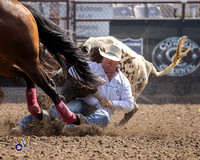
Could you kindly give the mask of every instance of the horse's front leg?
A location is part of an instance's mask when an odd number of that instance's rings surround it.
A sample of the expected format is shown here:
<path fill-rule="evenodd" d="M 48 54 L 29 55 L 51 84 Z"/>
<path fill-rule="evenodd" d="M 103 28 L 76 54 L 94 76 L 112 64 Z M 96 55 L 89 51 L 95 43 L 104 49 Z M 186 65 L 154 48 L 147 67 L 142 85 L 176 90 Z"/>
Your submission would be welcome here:
<path fill-rule="evenodd" d="M 35 69 L 25 68 L 24 69 L 34 83 L 42 89 L 52 100 L 58 112 L 61 116 L 64 122 L 68 123 L 69 124 L 80 124 L 82 120 L 82 119 L 79 118 L 82 116 L 76 115 L 70 111 L 63 101 L 61 99 L 59 95 L 56 91 L 54 87 L 49 79 L 47 75 L 41 66 L 37 63 L 33 63 L 31 68 L 33 68 Z M 32 101 L 30 101 L 31 103 L 36 101 L 36 94 L 35 90 L 29 81 L 27 82 L 30 83 L 30 87 L 32 87 L 33 88 L 28 88 L 26 89 L 30 89 L 30 94 L 33 93 L 30 97 L 31 97 Z M 36 104 L 35 102 L 36 106 L 33 106 L 37 109 L 36 110 L 38 116 L 41 112 L 37 106 L 37 102 Z M 29 102 L 29 98 L 28 97 L 27 102 Z"/>
<path fill-rule="evenodd" d="M 2 63 L 4 64 L 8 64 L 5 66 L 8 66 L 4 69 L 5 71 L 5 72 L 0 74 L 9 77 L 19 77 L 23 78 L 26 82 L 26 99 L 29 112 L 36 117 L 41 120 L 44 118 L 48 119 L 48 113 L 46 111 L 42 111 L 37 101 L 36 90 L 35 86 L 32 80 L 28 77 L 26 73 L 24 72 L 19 68 L 18 67 L 7 62 Z M 3 64 L 0 64 L 0 68 L 2 65 Z"/>
<path fill-rule="evenodd" d="M 26 100 L 28 108 L 28 111 L 34 116 L 38 119 L 40 120 L 47 119 L 45 120 L 50 120 L 48 113 L 46 111 L 42 111 L 39 105 L 37 100 L 36 89 L 34 84 L 32 80 L 28 77 L 24 77 L 25 80 L 27 85 L 26 92 Z"/>

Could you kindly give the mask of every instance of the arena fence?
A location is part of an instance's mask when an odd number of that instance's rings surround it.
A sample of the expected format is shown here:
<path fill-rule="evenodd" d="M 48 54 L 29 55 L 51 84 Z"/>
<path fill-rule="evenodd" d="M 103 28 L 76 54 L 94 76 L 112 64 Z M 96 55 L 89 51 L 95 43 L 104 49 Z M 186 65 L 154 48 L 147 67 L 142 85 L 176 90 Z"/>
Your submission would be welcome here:
<path fill-rule="evenodd" d="M 32 6 L 41 12 L 47 17 L 53 21 L 60 26 L 61 29 L 66 32 L 66 35 L 68 35 L 70 34 L 69 29 L 70 31 L 70 22 L 72 18 L 71 19 L 70 10 L 71 10 L 70 5 L 70 0 L 19 0 L 20 2 L 31 5 Z"/>
<path fill-rule="evenodd" d="M 93 36 L 105 36 L 110 35 L 110 20 L 121 20 L 123 24 L 123 20 L 136 20 L 144 19 L 147 21 L 152 19 L 161 20 L 166 19 L 164 20 L 171 19 L 177 20 L 182 19 L 200 19 L 200 1 L 194 1 L 190 0 L 184 2 L 187 2 L 182 4 L 180 0 L 167 0 L 163 1 L 155 0 L 119 0 L 115 1 L 111 0 L 103 0 L 99 1 L 95 0 L 74 0 L 73 7 L 72 6 L 73 12 L 73 39 L 77 41 L 83 39 Z"/>
<path fill-rule="evenodd" d="M 104 36 L 112 35 L 121 40 L 138 53 L 154 64 L 158 70 L 162 70 L 164 66 L 168 65 L 172 56 L 172 52 L 175 52 L 175 48 L 179 37 L 184 35 L 188 35 L 188 42 L 185 43 L 186 47 L 192 46 L 192 50 L 190 52 L 184 59 L 184 63 L 179 65 L 167 75 L 159 78 L 150 76 L 149 82 L 143 93 L 147 95 L 173 95 L 181 95 L 184 97 L 198 95 L 200 94 L 200 71 L 199 67 L 200 63 L 200 39 L 198 35 L 200 34 L 200 0 L 165 0 L 167 1 L 157 0 L 103 0 L 99 1 L 95 0 L 20 0 L 21 2 L 29 4 L 42 12 L 46 16 L 59 25 L 74 42 L 82 42 L 89 37 Z M 0 86 L 25 86 L 24 81 L 17 78 L 10 78 L 0 77 Z"/>
<path fill-rule="evenodd" d="M 159 0 L 103 0 L 99 1 L 95 0 L 20 0 L 21 2 L 30 4 L 31 5 L 42 12 L 46 16 L 51 19 L 61 27 L 62 29 L 66 31 L 66 34 L 72 37 L 74 41 L 80 41 L 92 36 L 105 36 L 110 34 L 110 26 L 109 24 L 111 20 L 138 20 L 142 19 L 149 20 L 153 19 L 162 20 L 172 19 L 176 20 L 185 19 L 200 19 L 200 0 L 167 0 L 163 1 Z"/>

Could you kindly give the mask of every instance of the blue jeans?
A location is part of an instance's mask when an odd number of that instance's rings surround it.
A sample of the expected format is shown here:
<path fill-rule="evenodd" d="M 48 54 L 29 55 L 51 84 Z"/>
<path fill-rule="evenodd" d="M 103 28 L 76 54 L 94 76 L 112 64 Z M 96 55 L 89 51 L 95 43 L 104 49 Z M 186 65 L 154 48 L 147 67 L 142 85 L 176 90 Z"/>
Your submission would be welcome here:
<path fill-rule="evenodd" d="M 92 107 L 88 105 L 84 102 L 81 100 L 76 100 L 78 99 L 74 100 L 73 100 L 66 104 L 70 111 L 76 114 L 77 113 L 79 113 L 85 116 L 85 117 L 89 123 L 90 124 L 95 124 L 106 127 L 108 124 L 110 119 L 109 116 L 108 112 L 102 109 L 100 109 L 96 110 L 95 107 Z M 51 106 L 49 114 L 51 119 L 53 120 L 57 118 L 59 118 L 62 122 L 62 118 L 58 112 L 55 106 Z M 27 124 L 32 122 L 34 118 L 34 116 L 30 114 L 22 119 L 18 124 L 22 125 L 25 128 L 27 128 Z M 67 124 L 70 126 L 72 125 Z"/>

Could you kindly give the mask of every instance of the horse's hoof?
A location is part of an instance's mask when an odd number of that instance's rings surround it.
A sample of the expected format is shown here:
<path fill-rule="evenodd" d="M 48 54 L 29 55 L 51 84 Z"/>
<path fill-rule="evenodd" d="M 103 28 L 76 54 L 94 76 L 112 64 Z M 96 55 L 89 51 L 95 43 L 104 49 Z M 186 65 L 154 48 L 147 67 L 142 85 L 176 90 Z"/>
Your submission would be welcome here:
<path fill-rule="evenodd" d="M 51 118 L 50 120 L 50 116 L 48 112 L 49 111 L 43 110 L 42 111 L 42 118 L 43 116 L 42 121 L 45 122 L 50 122 Z"/>
<path fill-rule="evenodd" d="M 85 124 L 89 124 L 89 123 L 85 117 L 81 114 L 76 114 L 76 117 L 79 119 L 80 125 Z"/>

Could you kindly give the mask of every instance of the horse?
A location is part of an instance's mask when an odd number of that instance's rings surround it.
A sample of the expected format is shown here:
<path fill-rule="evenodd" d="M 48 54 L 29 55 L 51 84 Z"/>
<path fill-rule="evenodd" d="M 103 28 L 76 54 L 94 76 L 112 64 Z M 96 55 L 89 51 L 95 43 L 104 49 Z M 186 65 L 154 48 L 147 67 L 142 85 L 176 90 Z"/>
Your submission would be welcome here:
<path fill-rule="evenodd" d="M 92 88 L 97 85 L 101 85 L 102 80 L 94 75 L 91 71 L 86 60 L 81 51 L 63 32 L 59 27 L 37 10 L 28 5 L 23 4 L 16 0 L 7 0 L 5 1 L 0 1 L 0 75 L 8 77 L 20 77 L 24 79 L 26 83 L 26 99 L 29 112 L 40 120 L 43 120 L 45 116 L 44 111 L 40 107 L 37 101 L 37 98 L 35 84 L 39 87 L 51 98 L 64 122 L 69 123 L 79 124 L 83 122 L 80 115 L 76 115 L 72 113 L 61 99 L 55 88 L 55 84 L 51 78 L 46 73 L 39 60 L 39 53 L 40 51 L 39 46 L 40 42 L 42 43 L 60 64 L 65 72 L 67 72 L 67 67 L 74 66 L 76 71 L 81 78 L 81 83 Z"/>

